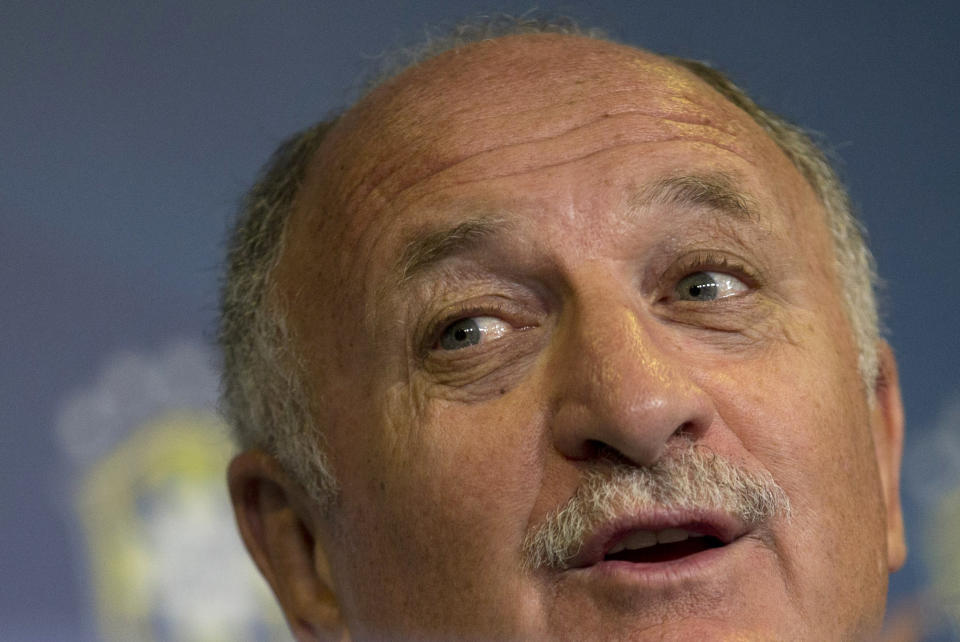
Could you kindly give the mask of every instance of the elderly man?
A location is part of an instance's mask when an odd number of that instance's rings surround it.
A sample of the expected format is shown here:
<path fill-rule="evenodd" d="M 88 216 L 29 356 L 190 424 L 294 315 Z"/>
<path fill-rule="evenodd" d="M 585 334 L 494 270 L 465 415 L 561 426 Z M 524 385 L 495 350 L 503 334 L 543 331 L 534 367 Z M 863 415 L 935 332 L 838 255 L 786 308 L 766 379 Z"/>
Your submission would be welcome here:
<path fill-rule="evenodd" d="M 516 24 L 510 34 L 452 40 L 387 79 L 330 123 L 320 124 L 283 146 L 248 199 L 232 243 L 224 297 L 225 407 L 243 448 L 229 469 L 229 484 L 242 536 L 299 639 L 862 639 L 876 634 L 882 621 L 889 574 L 906 556 L 897 481 L 903 424 L 894 357 L 878 335 L 870 258 L 833 172 L 802 132 L 758 107 L 723 76 L 700 63 L 666 58 L 553 25 Z"/>

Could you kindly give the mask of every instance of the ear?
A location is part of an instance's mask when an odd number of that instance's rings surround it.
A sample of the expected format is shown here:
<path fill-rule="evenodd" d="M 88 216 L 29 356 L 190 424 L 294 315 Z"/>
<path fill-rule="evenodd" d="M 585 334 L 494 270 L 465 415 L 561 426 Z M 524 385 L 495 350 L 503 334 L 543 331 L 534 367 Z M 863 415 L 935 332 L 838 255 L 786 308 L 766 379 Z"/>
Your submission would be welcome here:
<path fill-rule="evenodd" d="M 871 414 L 874 441 L 886 508 L 887 524 L 888 567 L 891 572 L 897 570 L 904 564 L 907 555 L 900 494 L 900 472 L 904 434 L 904 414 L 900 390 L 896 361 L 891 348 L 884 340 L 878 343 L 879 370 L 874 389 L 876 403 Z"/>
<path fill-rule="evenodd" d="M 252 450 L 236 455 L 228 468 L 228 483 L 232 502 L 239 529 L 248 551 L 275 594 L 293 633 L 298 640 L 340 640 L 349 638 L 334 592 L 327 559 L 315 535 L 319 517 L 311 501 L 301 487 L 290 478 L 276 460 L 262 451 Z"/>

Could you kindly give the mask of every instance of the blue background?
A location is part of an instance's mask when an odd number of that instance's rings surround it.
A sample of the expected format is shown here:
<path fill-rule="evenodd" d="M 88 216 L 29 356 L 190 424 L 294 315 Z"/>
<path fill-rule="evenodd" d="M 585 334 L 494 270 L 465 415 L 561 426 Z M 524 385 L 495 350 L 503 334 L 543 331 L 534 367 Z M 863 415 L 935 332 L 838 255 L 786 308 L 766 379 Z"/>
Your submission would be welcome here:
<path fill-rule="evenodd" d="M 217 287 L 225 234 L 239 197 L 278 141 L 350 101 L 361 79 L 385 49 L 416 41 L 425 27 L 490 10 L 526 11 L 528 3 L 463 1 L 341 2 L 8 2 L 0 10 L 0 344 L 0 578 L 0 628 L 20 639 L 80 639 L 93 635 L 88 614 L 91 600 L 76 528 L 62 495 L 71 474 L 54 430 L 65 398 L 94 381 L 112 354 L 124 351 L 152 353 L 174 339 L 209 343 L 215 323 Z M 932 438 L 951 440 L 958 429 L 950 410 L 960 397 L 957 284 L 960 186 L 960 11 L 954 2 L 852 2 L 600 1 L 540 4 L 541 8 L 563 10 L 619 39 L 667 53 L 709 60 L 728 72 L 763 104 L 824 135 L 841 160 L 840 169 L 867 226 L 885 286 L 881 294 L 889 335 L 898 354 L 910 433 L 907 448 L 922 454 Z M 905 494 L 912 549 L 909 565 L 893 578 L 891 602 L 899 605 L 922 590 L 926 579 L 920 535 L 930 488 L 960 483 L 957 460 L 936 463 L 921 454 L 908 457 L 907 481 L 922 480 Z"/>

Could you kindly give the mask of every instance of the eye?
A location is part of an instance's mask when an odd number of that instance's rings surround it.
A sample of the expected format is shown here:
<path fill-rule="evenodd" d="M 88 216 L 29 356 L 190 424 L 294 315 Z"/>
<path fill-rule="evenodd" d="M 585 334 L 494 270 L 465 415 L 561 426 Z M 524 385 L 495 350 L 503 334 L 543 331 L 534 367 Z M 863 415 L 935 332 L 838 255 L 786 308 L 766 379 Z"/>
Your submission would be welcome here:
<path fill-rule="evenodd" d="M 484 341 L 491 341 L 501 337 L 510 330 L 510 325 L 502 319 L 489 316 L 475 316 L 461 319 L 451 324 L 444 329 L 438 342 L 438 348 L 445 350 L 456 350 L 476 345 Z"/>
<path fill-rule="evenodd" d="M 674 290 L 675 297 L 680 300 L 693 301 L 712 301 L 734 295 L 747 290 L 747 285 L 739 279 L 731 275 L 720 272 L 710 272 L 704 271 L 690 274 L 679 281 Z"/>

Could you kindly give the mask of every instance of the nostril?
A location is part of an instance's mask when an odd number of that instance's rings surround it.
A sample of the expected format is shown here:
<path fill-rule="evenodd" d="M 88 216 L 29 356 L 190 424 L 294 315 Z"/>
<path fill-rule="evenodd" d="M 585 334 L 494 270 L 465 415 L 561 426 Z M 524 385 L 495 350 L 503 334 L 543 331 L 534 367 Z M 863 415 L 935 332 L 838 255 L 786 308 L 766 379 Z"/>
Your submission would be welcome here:
<path fill-rule="evenodd" d="M 700 438 L 705 430 L 704 428 L 698 426 L 695 422 L 687 421 L 680 425 L 671 436 L 671 439 L 677 438 L 681 439 L 685 439 L 690 441 L 694 441 Z"/>
<path fill-rule="evenodd" d="M 594 459 L 602 457 L 605 450 L 611 448 L 601 441 L 593 439 L 589 439 L 584 442 L 584 447 L 583 449 L 587 459 Z"/>
<path fill-rule="evenodd" d="M 592 449 L 592 453 L 595 459 L 604 461 L 613 464 L 635 466 L 637 465 L 617 449 L 601 441 L 595 440 L 589 440 L 588 447 Z"/>
<path fill-rule="evenodd" d="M 588 397 L 582 394 L 566 396 L 556 401 L 556 408 L 548 419 L 553 447 L 567 460 L 582 462 L 600 458 L 633 466 L 648 467 L 658 461 L 671 441 L 678 443 L 689 440 L 698 441 L 703 438 L 712 422 L 713 411 L 710 401 L 691 387 L 676 385 L 654 390 L 647 394 L 642 390 L 629 398 L 622 395 L 593 393 Z M 682 435 L 685 439 L 673 439 Z"/>

